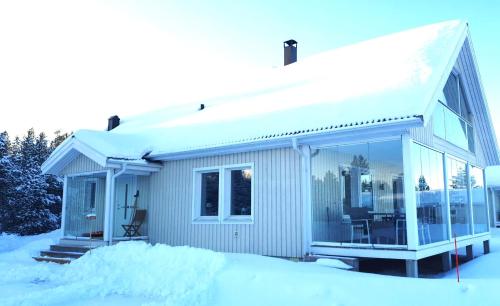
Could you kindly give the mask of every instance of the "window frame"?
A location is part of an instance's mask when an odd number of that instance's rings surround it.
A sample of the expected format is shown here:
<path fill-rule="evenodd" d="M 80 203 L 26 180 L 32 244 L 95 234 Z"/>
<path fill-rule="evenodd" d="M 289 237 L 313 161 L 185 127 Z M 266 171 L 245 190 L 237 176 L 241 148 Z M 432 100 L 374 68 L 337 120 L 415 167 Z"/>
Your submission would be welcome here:
<path fill-rule="evenodd" d="M 253 224 L 254 220 L 254 210 L 255 212 L 254 200 L 255 180 L 254 163 L 243 163 L 239 164 L 234 164 L 219 166 L 196 168 L 193 169 L 193 191 L 192 214 L 192 224 Z M 250 205 L 250 215 L 231 215 L 231 171 L 236 170 L 243 170 L 248 168 L 252 173 L 250 196 L 251 196 Z M 218 216 L 201 216 L 201 187 L 202 189 L 201 178 L 203 173 L 210 173 L 213 172 L 219 172 L 218 209 Z"/>

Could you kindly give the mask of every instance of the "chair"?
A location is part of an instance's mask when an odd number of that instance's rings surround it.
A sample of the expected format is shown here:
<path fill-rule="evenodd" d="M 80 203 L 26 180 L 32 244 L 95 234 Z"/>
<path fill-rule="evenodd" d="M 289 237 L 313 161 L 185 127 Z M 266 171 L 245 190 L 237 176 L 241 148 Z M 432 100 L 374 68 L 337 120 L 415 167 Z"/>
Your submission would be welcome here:
<path fill-rule="evenodd" d="M 372 224 L 372 230 L 371 228 L 372 235 L 377 244 L 381 244 L 380 243 L 382 237 L 384 239 L 386 244 L 392 244 L 396 239 L 394 227 L 394 222 L 392 221 L 374 221 Z"/>
<path fill-rule="evenodd" d="M 125 232 L 123 236 L 126 237 L 140 236 L 140 234 L 139 230 L 145 219 L 147 210 L 143 209 L 136 209 L 133 217 L 130 223 L 130 224 L 121 225 Z"/>
<path fill-rule="evenodd" d="M 351 238 L 351 244 L 357 239 L 361 244 L 365 238 L 368 244 L 371 244 L 371 238 L 370 229 L 368 208 L 362 207 L 353 207 L 346 209 L 346 213 L 350 216 Z"/>

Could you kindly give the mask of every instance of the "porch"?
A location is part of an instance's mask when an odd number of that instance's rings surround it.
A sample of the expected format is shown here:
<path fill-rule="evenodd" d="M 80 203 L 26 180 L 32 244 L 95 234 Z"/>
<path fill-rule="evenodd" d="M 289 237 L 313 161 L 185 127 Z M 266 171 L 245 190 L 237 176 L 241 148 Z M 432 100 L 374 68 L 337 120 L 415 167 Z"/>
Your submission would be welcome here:
<path fill-rule="evenodd" d="M 153 169 L 141 170 L 125 164 L 119 168 L 115 167 L 101 171 L 86 173 L 80 173 L 64 176 L 64 189 L 62 223 L 61 227 L 63 232 L 60 244 L 69 246 L 108 245 L 125 240 L 148 240 L 149 176 Z"/>

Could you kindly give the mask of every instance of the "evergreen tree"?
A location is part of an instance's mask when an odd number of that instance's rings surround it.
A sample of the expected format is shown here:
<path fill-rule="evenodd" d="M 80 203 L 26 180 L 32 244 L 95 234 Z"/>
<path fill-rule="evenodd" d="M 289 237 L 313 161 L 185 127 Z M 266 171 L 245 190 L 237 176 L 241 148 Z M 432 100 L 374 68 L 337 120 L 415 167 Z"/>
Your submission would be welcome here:
<path fill-rule="evenodd" d="M 49 145 L 45 133 L 40 133 L 37 137 L 34 130 L 30 129 L 22 140 L 16 137 L 14 142 L 10 147 L 5 133 L 0 144 L 0 153 L 8 157 L 1 160 L 9 160 L 0 165 L 0 190 L 3 185 L 4 195 L 0 207 L 1 230 L 25 235 L 29 235 L 41 233 L 59 228 L 61 210 L 62 182 L 60 178 L 52 175 L 42 175 L 41 170 L 41 165 L 48 157 L 53 149 L 53 142 Z M 2 171 L 2 165 L 9 165 L 9 170 Z M 59 144 L 63 136 L 56 133 Z"/>

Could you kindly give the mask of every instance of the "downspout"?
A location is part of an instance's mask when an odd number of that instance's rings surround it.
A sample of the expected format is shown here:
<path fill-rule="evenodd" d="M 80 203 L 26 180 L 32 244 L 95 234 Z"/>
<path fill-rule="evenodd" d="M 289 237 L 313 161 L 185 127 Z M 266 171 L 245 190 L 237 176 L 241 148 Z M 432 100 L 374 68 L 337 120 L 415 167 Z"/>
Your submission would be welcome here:
<path fill-rule="evenodd" d="M 109 230 L 108 244 L 112 244 L 113 231 L 114 219 L 115 194 L 115 186 L 116 178 L 122 175 L 127 169 L 128 165 L 125 161 L 124 163 L 123 161 L 121 170 L 116 173 L 112 175 L 111 179 L 110 194 L 111 192 L 110 199 L 110 204 L 108 208 L 109 222 L 108 226 Z"/>
<path fill-rule="evenodd" d="M 304 153 L 298 148 L 298 142 L 297 138 L 292 138 L 292 146 L 295 151 L 303 158 L 304 157 Z"/>
<path fill-rule="evenodd" d="M 302 196 L 303 216 L 302 241 L 302 245 L 304 256 L 309 256 L 311 252 L 310 253 L 311 239 L 311 219 L 310 215 L 311 211 L 310 194 L 310 156 L 311 156 L 309 147 L 305 152 L 299 147 L 297 138 L 292 138 L 292 148 L 297 152 L 300 157 L 302 166 L 302 171 L 301 175 L 302 179 L 301 186 L 302 184 Z"/>

